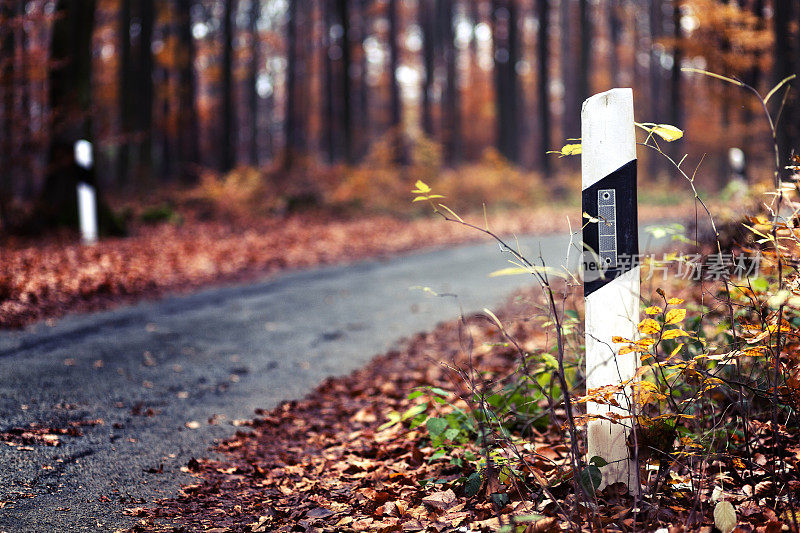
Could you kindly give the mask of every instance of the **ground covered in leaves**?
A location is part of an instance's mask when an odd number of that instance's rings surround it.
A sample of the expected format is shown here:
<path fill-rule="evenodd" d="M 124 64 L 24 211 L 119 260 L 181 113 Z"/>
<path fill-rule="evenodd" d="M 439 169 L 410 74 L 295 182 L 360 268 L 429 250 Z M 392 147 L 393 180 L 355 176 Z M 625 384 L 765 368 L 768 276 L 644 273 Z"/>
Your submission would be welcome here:
<path fill-rule="evenodd" d="M 486 380 L 503 380 L 519 363 L 514 347 L 502 344 L 492 318 L 478 315 L 446 324 L 408 340 L 399 351 L 386 354 L 350 376 L 328 380 L 304 400 L 284 403 L 271 411 L 257 411 L 257 418 L 217 448 L 218 458 L 193 460 L 184 468 L 197 476 L 197 482 L 183 488 L 181 495 L 150 508 L 129 508 L 126 513 L 140 520 L 134 531 L 214 531 L 223 532 L 300 531 L 315 532 L 382 531 L 523 531 L 527 533 L 565 531 L 714 531 L 714 507 L 722 499 L 735 503 L 737 532 L 775 533 L 792 529 L 784 494 L 797 492 L 799 483 L 793 475 L 786 486 L 776 487 L 772 457 L 779 439 L 785 467 L 795 472 L 800 461 L 800 442 L 783 428 L 753 419 L 753 438 L 750 457 L 722 452 L 704 457 L 698 470 L 687 470 L 688 458 L 676 461 L 664 489 L 636 503 L 623 485 L 613 485 L 582 501 L 576 501 L 568 443 L 563 439 L 564 408 L 555 407 L 556 423 L 532 428 L 523 451 L 526 467 L 513 482 L 499 472 L 470 477 L 469 467 L 437 456 L 424 425 L 412 430 L 407 423 L 384 427 L 391 412 L 403 413 L 415 404 L 407 395 L 418 387 L 437 387 L 451 392 L 447 402 L 465 409 L 471 395 L 460 371 L 472 364 Z M 496 314 L 525 351 L 533 352 L 554 342 L 539 319 L 542 300 L 536 289 L 518 295 Z M 644 465 L 642 480 L 651 484 L 657 467 Z"/>
<path fill-rule="evenodd" d="M 17 328 L 38 320 L 59 316 L 67 312 L 80 312 L 107 308 L 121 302 L 130 302 L 171 292 L 189 290 L 211 284 L 252 279 L 282 271 L 350 261 L 373 256 L 399 253 L 431 246 L 440 246 L 476 240 L 478 233 L 453 224 L 438 224 L 433 232 L 431 218 L 404 220 L 389 216 L 371 216 L 350 220 L 337 219 L 328 215 L 297 214 L 283 217 L 237 218 L 230 220 L 202 220 L 188 213 L 175 222 L 134 226 L 128 238 L 107 238 L 92 246 L 82 246 L 73 234 L 49 237 L 37 240 L 0 238 L 0 328 Z M 534 210 L 509 212 L 488 217 L 491 228 L 501 234 L 545 233 L 568 230 L 564 209 L 541 208 Z M 642 218 L 652 220 L 688 215 L 691 209 L 672 206 L 643 207 Z M 578 221 L 577 210 L 571 218 L 574 225 Z M 484 218 L 479 215 L 474 218 L 481 226 Z"/>

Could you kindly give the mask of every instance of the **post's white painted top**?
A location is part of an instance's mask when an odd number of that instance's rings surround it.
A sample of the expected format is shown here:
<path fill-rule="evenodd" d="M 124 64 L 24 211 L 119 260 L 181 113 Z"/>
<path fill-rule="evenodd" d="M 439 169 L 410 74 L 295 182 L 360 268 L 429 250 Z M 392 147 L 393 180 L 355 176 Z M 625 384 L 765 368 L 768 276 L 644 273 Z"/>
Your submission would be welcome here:
<path fill-rule="evenodd" d="M 616 88 L 593 96 L 583 103 L 581 114 L 582 124 L 581 142 L 582 146 L 582 189 L 589 187 L 630 161 L 636 159 L 636 148 L 632 88 Z"/>
<path fill-rule="evenodd" d="M 74 147 L 74 158 L 76 163 L 82 168 L 89 170 L 93 167 L 93 148 L 90 142 L 82 139 L 75 142 Z"/>

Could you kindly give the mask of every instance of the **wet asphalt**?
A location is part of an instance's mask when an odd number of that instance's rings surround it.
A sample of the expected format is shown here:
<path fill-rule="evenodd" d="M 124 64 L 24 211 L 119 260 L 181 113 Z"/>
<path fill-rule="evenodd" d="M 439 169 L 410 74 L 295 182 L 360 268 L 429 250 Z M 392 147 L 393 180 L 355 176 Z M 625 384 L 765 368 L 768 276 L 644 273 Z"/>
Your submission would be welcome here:
<path fill-rule="evenodd" d="M 58 446 L 0 444 L 0 532 L 81 531 L 109 531 L 132 526 L 136 522 L 122 512 L 172 495 L 193 478 L 179 470 L 193 457 L 208 457 L 212 445 L 236 432 L 235 420 L 252 418 L 255 408 L 271 409 L 283 400 L 302 398 L 327 376 L 343 375 L 364 365 L 374 356 L 396 347 L 401 339 L 459 315 L 459 304 L 466 313 L 497 305 L 513 290 L 532 282 L 528 276 L 487 277 L 489 272 L 510 266 L 497 245 L 489 242 L 285 274 L 259 282 L 215 288 L 95 314 L 68 316 L 50 325 L 40 323 L 20 332 L 0 331 L 0 432 L 37 425 L 63 429 L 80 422 L 80 436 L 60 435 Z M 542 257 L 548 265 L 564 265 L 570 238 L 558 236 L 520 238 L 521 249 L 530 257 Z M 460 300 L 433 297 L 414 286 L 458 294 Z"/>

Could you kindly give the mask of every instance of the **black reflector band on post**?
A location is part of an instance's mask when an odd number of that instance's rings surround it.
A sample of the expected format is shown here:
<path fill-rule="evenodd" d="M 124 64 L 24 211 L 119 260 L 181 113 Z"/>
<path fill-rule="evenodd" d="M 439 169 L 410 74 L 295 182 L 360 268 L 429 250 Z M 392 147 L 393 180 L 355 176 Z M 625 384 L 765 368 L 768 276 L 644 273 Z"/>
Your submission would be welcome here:
<path fill-rule="evenodd" d="M 591 222 L 584 219 L 583 239 L 584 249 L 583 258 L 584 296 L 587 296 L 634 267 L 638 264 L 638 223 L 636 178 L 637 180 L 637 163 L 634 159 L 582 191 L 582 211 L 599 222 Z"/>

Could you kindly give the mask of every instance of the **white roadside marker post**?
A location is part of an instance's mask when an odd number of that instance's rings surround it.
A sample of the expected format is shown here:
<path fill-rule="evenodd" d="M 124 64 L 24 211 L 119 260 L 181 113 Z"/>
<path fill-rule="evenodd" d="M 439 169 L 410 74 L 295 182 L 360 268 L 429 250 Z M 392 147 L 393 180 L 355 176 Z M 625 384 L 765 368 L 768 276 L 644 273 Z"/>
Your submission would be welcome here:
<path fill-rule="evenodd" d="M 98 234 L 96 212 L 96 194 L 93 186 L 83 182 L 77 184 L 77 190 L 80 228 L 83 242 L 88 245 L 96 243 Z"/>
<path fill-rule="evenodd" d="M 84 182 L 79 182 L 77 186 L 77 194 L 79 217 L 79 222 L 83 243 L 89 245 L 96 243 L 98 238 L 98 230 L 96 200 L 96 193 L 94 187 Z M 90 170 L 93 164 L 92 148 L 91 143 L 85 140 L 76 141 L 74 148 L 76 164 L 86 170 Z"/>
<path fill-rule="evenodd" d="M 636 148 L 632 90 L 618 88 L 592 96 L 583 103 L 581 116 L 582 128 L 582 206 L 585 213 L 598 219 L 597 223 L 583 221 L 584 260 L 585 334 L 587 390 L 621 383 L 633 377 L 638 365 L 636 352 L 619 355 L 621 345 L 612 343 L 612 337 L 619 336 L 632 340 L 636 338 L 639 319 L 640 269 L 638 262 L 637 196 L 636 191 Z M 626 442 L 632 426 L 631 418 L 624 418 L 617 423 L 606 420 L 591 420 L 588 425 L 588 459 L 598 455 L 609 464 L 601 468 L 602 487 L 621 481 L 638 494 L 637 474 Z M 609 412 L 625 417 L 630 415 L 629 391 L 615 395 L 620 407 L 590 402 L 586 405 L 588 414 L 608 416 Z"/>

